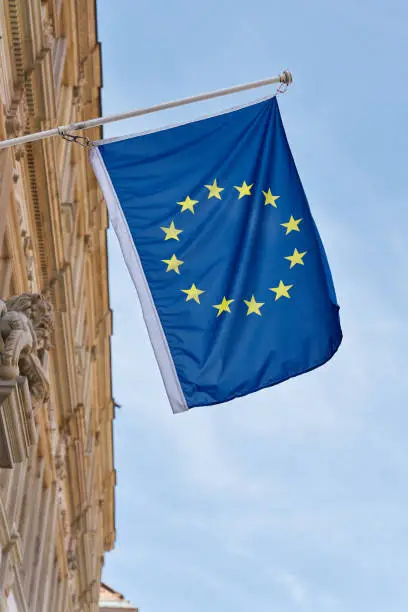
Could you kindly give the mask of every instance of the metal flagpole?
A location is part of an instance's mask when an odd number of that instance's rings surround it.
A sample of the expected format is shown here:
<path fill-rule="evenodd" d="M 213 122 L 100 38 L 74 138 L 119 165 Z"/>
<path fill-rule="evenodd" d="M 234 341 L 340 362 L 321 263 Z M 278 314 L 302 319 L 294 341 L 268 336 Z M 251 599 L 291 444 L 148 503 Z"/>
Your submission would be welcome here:
<path fill-rule="evenodd" d="M 45 139 L 57 135 L 64 135 L 74 131 L 100 126 L 109 123 L 172 108 L 227 95 L 272 84 L 280 83 L 287 86 L 291 84 L 292 80 L 292 74 L 288 71 L 284 71 L 278 76 L 245 84 L 217 90 L 212 92 L 197 95 L 179 100 L 162 103 L 154 106 L 137 109 L 125 113 L 110 115 L 71 124 L 51 129 L 6 140 L 0 141 L 0 150 L 5 149 L 9 147 Z"/>

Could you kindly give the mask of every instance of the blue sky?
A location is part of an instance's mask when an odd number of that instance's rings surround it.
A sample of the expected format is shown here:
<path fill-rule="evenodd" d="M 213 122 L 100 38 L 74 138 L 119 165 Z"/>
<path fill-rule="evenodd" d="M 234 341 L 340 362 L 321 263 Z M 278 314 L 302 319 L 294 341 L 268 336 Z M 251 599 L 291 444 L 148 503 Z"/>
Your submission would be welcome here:
<path fill-rule="evenodd" d="M 311 373 L 227 405 L 196 409 L 180 416 L 172 416 L 143 322 L 137 298 L 114 235 L 109 236 L 111 301 L 114 312 L 113 362 L 114 396 L 121 405 L 115 420 L 117 549 L 107 555 L 103 578 L 145 612 L 247 612 L 362 612 L 405 612 L 408 605 L 408 510 L 407 315 L 406 228 L 408 221 L 404 176 L 406 172 L 407 4 L 401 1 L 324 1 L 226 0 L 154 2 L 143 0 L 99 0 L 99 33 L 103 54 L 103 111 L 109 114 L 271 76 L 288 67 L 294 74 L 294 84 L 280 100 L 280 108 L 298 169 L 328 255 L 340 304 L 344 341 L 338 353 L 327 365 Z M 267 88 L 106 126 L 106 138 L 196 118 L 267 94 Z"/>

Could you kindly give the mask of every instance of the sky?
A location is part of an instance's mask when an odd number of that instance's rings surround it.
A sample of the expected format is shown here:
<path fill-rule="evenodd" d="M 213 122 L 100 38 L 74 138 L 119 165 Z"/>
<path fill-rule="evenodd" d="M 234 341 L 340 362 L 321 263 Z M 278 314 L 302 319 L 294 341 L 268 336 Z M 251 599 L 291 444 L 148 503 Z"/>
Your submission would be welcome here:
<path fill-rule="evenodd" d="M 171 0 L 99 0 L 99 37 L 103 48 L 103 114 L 116 113 L 276 75 L 286 68 L 292 71 L 295 83 L 278 100 L 292 152 L 329 259 L 338 298 L 344 338 L 338 353 L 325 366 L 272 388 L 221 406 L 194 409 L 181 415 L 172 415 L 142 317 L 137 297 L 112 230 L 109 235 L 111 305 L 115 314 L 112 347 L 114 398 L 122 406 L 116 413 L 114 438 L 117 475 L 116 502 L 117 541 L 114 551 L 107 554 L 102 578 L 145 612 L 357 612 L 406 612 L 408 605 L 408 520 L 407 303 L 408 299 L 406 231 L 408 220 L 404 177 L 407 163 L 406 110 L 407 86 L 407 5 L 404 1 L 345 0 L 341 2 L 254 0 Z M 274 86 L 105 126 L 105 137 L 119 136 L 192 119 L 243 103 L 273 91 Z"/>

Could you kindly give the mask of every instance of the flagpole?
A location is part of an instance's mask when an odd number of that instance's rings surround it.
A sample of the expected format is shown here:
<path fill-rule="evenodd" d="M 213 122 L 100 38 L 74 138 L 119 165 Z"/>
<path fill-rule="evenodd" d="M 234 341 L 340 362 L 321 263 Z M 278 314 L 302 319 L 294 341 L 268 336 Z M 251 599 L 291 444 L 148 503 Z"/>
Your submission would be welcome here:
<path fill-rule="evenodd" d="M 6 140 L 0 141 L 0 150 L 15 146 L 49 138 L 53 136 L 68 134 L 74 131 L 95 127 L 130 118 L 144 115 L 197 102 L 211 99 L 272 84 L 280 83 L 289 86 L 292 82 L 292 74 L 288 71 L 284 71 L 278 76 L 218 90 L 173 101 L 158 104 L 154 106 L 136 109 L 125 113 L 109 115 L 105 117 L 100 117 L 55 128 Z"/>

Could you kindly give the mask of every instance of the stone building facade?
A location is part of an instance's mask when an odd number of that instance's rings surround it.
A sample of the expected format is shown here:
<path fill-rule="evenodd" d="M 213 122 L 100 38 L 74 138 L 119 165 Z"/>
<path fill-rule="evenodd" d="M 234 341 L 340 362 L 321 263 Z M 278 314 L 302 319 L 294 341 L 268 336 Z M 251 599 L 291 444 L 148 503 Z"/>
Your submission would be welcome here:
<path fill-rule="evenodd" d="M 112 320 L 109 306 L 106 238 L 107 214 L 84 148 L 59 137 L 0 152 L 0 611 L 27 612 L 97 611 L 104 552 L 112 549 L 115 540 L 114 511 L 115 472 L 113 468 L 112 425 L 114 410 L 111 388 L 110 343 Z M 101 57 L 97 37 L 95 0 L 0 0 L 0 140 L 100 115 Z M 102 137 L 98 128 L 86 134 L 92 139 Z"/>

